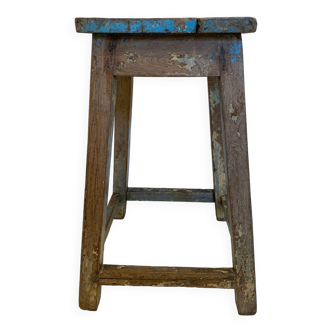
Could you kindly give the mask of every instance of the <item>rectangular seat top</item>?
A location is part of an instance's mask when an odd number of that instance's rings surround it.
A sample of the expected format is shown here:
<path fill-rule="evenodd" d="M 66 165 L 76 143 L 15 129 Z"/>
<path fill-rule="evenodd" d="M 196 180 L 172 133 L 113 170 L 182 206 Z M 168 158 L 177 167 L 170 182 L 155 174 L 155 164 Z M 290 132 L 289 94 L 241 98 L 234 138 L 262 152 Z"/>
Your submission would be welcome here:
<path fill-rule="evenodd" d="M 153 33 L 172 34 L 219 33 L 250 33 L 256 31 L 257 23 L 256 19 L 251 17 L 231 17 L 227 18 L 172 18 L 168 19 L 164 18 L 156 19 L 134 19 L 100 18 L 75 18 L 76 31 L 80 33 L 91 33 L 112 34 L 121 33 L 138 34 Z"/>

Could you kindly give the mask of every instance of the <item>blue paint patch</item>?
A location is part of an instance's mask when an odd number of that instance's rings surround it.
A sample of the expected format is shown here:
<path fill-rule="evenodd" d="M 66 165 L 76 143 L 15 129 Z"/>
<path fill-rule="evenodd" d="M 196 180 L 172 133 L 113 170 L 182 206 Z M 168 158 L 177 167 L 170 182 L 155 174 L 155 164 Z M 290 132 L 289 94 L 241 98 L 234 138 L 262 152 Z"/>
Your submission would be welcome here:
<path fill-rule="evenodd" d="M 210 60 L 213 64 L 214 62 L 214 53 L 210 53 L 211 60 Z"/>
<path fill-rule="evenodd" d="M 238 32 L 238 28 L 234 27 L 230 27 L 229 29 L 228 27 L 228 32 L 233 33 L 237 33 Z"/>
<path fill-rule="evenodd" d="M 143 20 L 143 32 L 146 33 L 162 33 L 185 32 L 190 33 L 195 31 L 196 24 L 197 20 L 195 18 L 194 20 L 186 21 L 184 27 L 177 26 L 174 20 Z"/>
<path fill-rule="evenodd" d="M 81 27 L 83 33 L 151 33 L 163 33 L 184 32 L 189 33 L 196 32 L 197 19 L 189 20 L 179 25 L 172 19 L 148 20 L 129 20 L 125 23 L 121 22 L 115 22 L 111 20 L 100 20 L 88 20 L 85 25 Z"/>
<path fill-rule="evenodd" d="M 241 52 L 242 43 L 239 41 L 237 41 L 233 43 L 234 44 L 230 46 L 231 58 L 231 62 L 234 63 L 235 63 L 237 59 L 237 54 L 238 56 Z"/>
<path fill-rule="evenodd" d="M 111 213 L 112 209 L 108 209 L 107 212 L 107 213 Z"/>
<path fill-rule="evenodd" d="M 99 48 L 101 46 L 101 42 L 97 40 L 94 40 L 94 42 Z"/>
<path fill-rule="evenodd" d="M 196 19 L 192 20 L 186 21 L 182 28 L 178 27 L 174 21 L 175 20 L 150 20 L 146 21 L 136 20 L 130 20 L 129 23 L 111 22 L 104 20 L 96 22 L 92 20 L 87 22 L 82 28 L 82 32 L 91 33 L 127 33 L 125 32 L 134 33 L 155 33 L 178 32 L 195 32 L 196 23 Z"/>
<path fill-rule="evenodd" d="M 124 44 L 126 40 L 126 36 L 123 40 L 123 42 Z"/>
<path fill-rule="evenodd" d="M 142 32 L 142 24 L 141 20 L 131 20 L 130 23 L 130 33 L 138 33 Z"/>
<path fill-rule="evenodd" d="M 196 25 L 197 21 L 195 18 L 194 20 L 188 21 L 185 23 L 185 27 L 184 31 L 189 33 L 194 32 L 196 32 Z"/>

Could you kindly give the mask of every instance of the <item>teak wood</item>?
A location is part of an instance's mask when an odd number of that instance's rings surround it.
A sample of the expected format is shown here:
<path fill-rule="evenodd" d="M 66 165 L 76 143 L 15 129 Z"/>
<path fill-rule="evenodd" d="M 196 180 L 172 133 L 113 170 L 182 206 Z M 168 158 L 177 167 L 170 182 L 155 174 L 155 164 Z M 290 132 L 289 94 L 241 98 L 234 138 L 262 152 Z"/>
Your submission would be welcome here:
<path fill-rule="evenodd" d="M 79 18 L 75 20 L 77 32 L 92 33 L 92 49 L 88 140 L 82 243 L 79 305 L 84 310 L 97 310 L 100 299 L 101 285 L 170 286 L 216 288 L 234 288 L 238 313 L 242 315 L 252 315 L 256 313 L 256 290 L 252 217 L 251 206 L 244 84 L 242 39 L 240 33 L 255 32 L 257 24 L 255 18 L 191 18 L 169 19 L 107 19 Z M 198 77 L 207 77 L 208 88 L 212 160 L 214 189 L 132 188 L 128 187 L 133 83 L 133 76 Z M 214 203 L 217 220 L 227 222 L 231 237 L 233 268 L 198 268 L 103 265 L 104 244 L 114 219 L 124 219 L 126 211 L 126 205 L 129 200 L 144 201 L 200 202 Z M 114 125 L 114 169 L 113 192 L 110 199 L 108 193 L 113 131 Z"/>

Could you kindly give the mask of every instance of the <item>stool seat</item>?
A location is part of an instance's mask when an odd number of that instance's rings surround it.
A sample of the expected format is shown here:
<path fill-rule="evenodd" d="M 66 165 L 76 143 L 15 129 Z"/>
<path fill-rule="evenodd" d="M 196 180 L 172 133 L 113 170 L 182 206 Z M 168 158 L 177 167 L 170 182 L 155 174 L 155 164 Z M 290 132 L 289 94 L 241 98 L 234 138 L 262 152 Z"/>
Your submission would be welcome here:
<path fill-rule="evenodd" d="M 94 33 L 112 34 L 121 33 L 137 34 L 155 33 L 178 34 L 213 33 L 248 33 L 255 32 L 257 27 L 257 22 L 255 18 L 249 17 L 235 17 L 221 18 L 180 18 L 160 19 L 156 18 L 152 19 L 147 19 L 141 18 L 137 19 L 115 18 L 75 18 L 76 31 L 82 33 Z"/>
<path fill-rule="evenodd" d="M 256 19 L 247 17 L 241 18 L 229 18 L 122 19 L 88 18 L 75 18 L 77 32 L 92 34 L 92 43 L 89 122 L 82 241 L 80 287 L 79 304 L 83 310 L 97 310 L 101 294 L 101 287 L 107 285 L 177 287 L 234 288 L 238 313 L 242 315 L 252 315 L 256 313 L 256 296 L 254 250 L 251 204 L 244 87 L 242 33 L 255 32 L 257 24 Z M 128 184 L 133 86 L 133 77 L 207 77 L 208 99 L 210 118 L 211 150 L 213 169 L 213 189 L 157 188 L 130 188 Z M 127 201 L 157 201 L 214 203 L 216 220 L 226 222 L 230 233 L 232 248 L 233 266 L 213 268 L 108 265 L 103 262 L 104 245 L 114 219 L 125 218 Z M 108 195 L 113 138 L 114 142 L 113 192 Z M 188 118 L 184 125 L 191 125 Z"/>

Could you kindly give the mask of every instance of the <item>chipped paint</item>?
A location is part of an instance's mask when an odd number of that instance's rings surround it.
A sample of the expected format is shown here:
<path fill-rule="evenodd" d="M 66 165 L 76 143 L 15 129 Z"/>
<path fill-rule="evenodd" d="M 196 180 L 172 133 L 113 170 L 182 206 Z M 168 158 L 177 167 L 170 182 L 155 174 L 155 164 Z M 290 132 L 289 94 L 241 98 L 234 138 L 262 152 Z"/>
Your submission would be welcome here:
<path fill-rule="evenodd" d="M 188 54 L 184 54 L 186 55 L 183 57 L 178 57 L 178 55 L 174 53 L 172 53 L 171 56 L 172 56 L 171 60 L 173 61 L 177 61 L 180 63 L 185 63 L 186 65 L 184 66 L 178 65 L 178 67 L 183 68 L 185 68 L 189 70 L 190 71 L 192 71 L 192 68 L 197 65 L 194 57 L 191 58 L 190 59 Z"/>
<path fill-rule="evenodd" d="M 196 29 L 197 19 L 193 19 L 185 21 L 180 23 L 173 19 L 164 19 L 150 20 L 144 19 L 142 20 L 138 19 L 134 19 L 126 21 L 114 20 L 109 20 L 91 19 L 86 21 L 82 20 L 82 24 L 83 24 L 80 28 L 81 31 L 85 33 L 175 33 L 195 33 Z"/>
<path fill-rule="evenodd" d="M 234 63 L 235 63 L 238 57 L 241 53 L 242 47 L 242 42 L 240 41 L 235 41 L 230 47 L 231 58 L 231 62 Z"/>
<path fill-rule="evenodd" d="M 232 116 L 232 120 L 235 122 L 237 122 L 237 116 Z"/>
<path fill-rule="evenodd" d="M 235 111 L 232 104 L 230 104 L 230 108 L 229 109 L 230 113 L 234 113 Z"/>
<path fill-rule="evenodd" d="M 216 88 L 216 90 L 210 90 L 209 96 L 211 107 L 211 114 L 213 117 L 214 111 L 214 107 L 220 104 L 220 99 L 219 92 Z"/>
<path fill-rule="evenodd" d="M 141 57 L 141 55 L 137 53 L 131 53 L 127 52 L 123 55 L 126 57 L 127 57 L 127 63 L 132 63 L 130 62 L 134 63 L 138 60 L 136 59 Z"/>
<path fill-rule="evenodd" d="M 241 237 L 243 233 L 242 230 L 242 225 L 241 224 L 237 224 L 235 228 L 239 237 Z"/>
<path fill-rule="evenodd" d="M 142 21 L 143 31 L 145 33 L 158 33 L 179 32 L 185 32 L 189 33 L 194 32 L 196 27 L 197 19 L 186 21 L 184 26 L 182 29 L 181 25 L 177 25 L 175 21 L 171 19 L 161 19 L 159 20 L 144 20 Z"/>
<path fill-rule="evenodd" d="M 101 42 L 97 40 L 94 40 L 94 42 L 99 48 L 101 46 Z"/>

